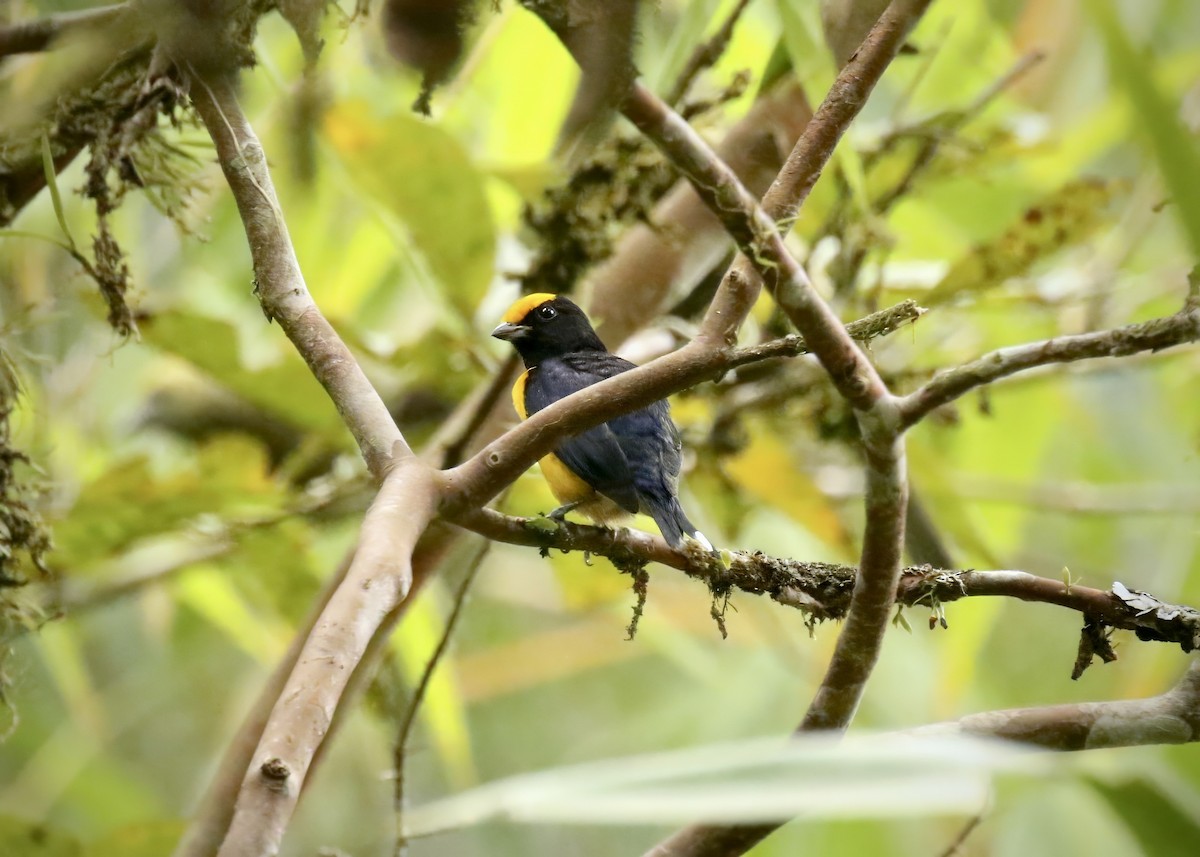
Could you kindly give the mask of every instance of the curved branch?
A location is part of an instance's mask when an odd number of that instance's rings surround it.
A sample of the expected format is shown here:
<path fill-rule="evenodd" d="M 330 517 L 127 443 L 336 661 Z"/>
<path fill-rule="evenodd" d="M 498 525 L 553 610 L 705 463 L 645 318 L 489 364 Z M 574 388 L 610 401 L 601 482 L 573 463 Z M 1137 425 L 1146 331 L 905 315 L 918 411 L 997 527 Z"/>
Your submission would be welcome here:
<path fill-rule="evenodd" d="M 901 418 L 906 429 L 916 424 L 933 410 L 950 402 L 975 388 L 1019 372 L 1041 366 L 1096 358 L 1125 356 L 1141 352 L 1156 351 L 1200 340 L 1200 307 L 1189 303 L 1182 311 L 1170 316 L 1106 331 L 1066 336 L 1001 349 L 939 375 L 898 401 Z"/>
<path fill-rule="evenodd" d="M 438 492 L 433 469 L 416 459 L 356 360 L 320 312 L 305 286 L 258 140 L 238 105 L 231 78 L 195 79 L 192 92 L 195 106 L 212 138 L 244 224 L 254 265 L 257 294 L 267 318 L 278 322 L 330 396 L 357 441 L 371 473 L 382 485 L 363 522 L 355 555 L 344 580 L 336 587 L 307 637 L 278 695 L 264 724 L 238 796 L 219 855 L 275 854 L 312 763 L 332 725 L 349 683 L 373 639 L 405 599 L 412 584 L 413 549 L 436 511 Z M 213 794 L 219 805 L 203 818 L 212 827 L 197 831 L 195 848 L 203 850 L 223 823 L 228 797 Z M 260 727 L 252 720 L 243 734 L 252 741 Z M 231 748 L 231 765 L 244 756 L 244 748 Z"/>
<path fill-rule="evenodd" d="M 969 715 L 955 721 L 919 727 L 908 732 L 915 735 L 959 733 L 1017 741 L 1050 750 L 1073 751 L 1164 744 L 1179 744 L 1200 741 L 1200 660 L 1194 660 L 1178 684 L 1166 693 L 1143 699 L 1071 704 L 995 711 Z"/>
<path fill-rule="evenodd" d="M 413 455 L 385 405 L 346 346 L 322 314 L 307 290 L 281 213 L 261 145 L 239 105 L 230 78 L 197 79 L 192 87 L 193 103 L 216 146 L 218 157 L 243 221 L 253 262 L 257 295 L 268 320 L 276 320 L 330 396 L 355 439 L 373 476 L 380 482 L 394 455 L 407 458 Z"/>
<path fill-rule="evenodd" d="M 365 517 L 356 554 L 344 581 L 339 585 L 306 641 L 267 721 L 240 790 L 229 829 L 218 853 L 221 857 L 275 854 L 294 810 L 314 755 L 324 740 L 343 697 L 346 686 L 379 628 L 408 594 L 413 548 L 435 513 L 436 488 L 431 471 L 415 459 L 407 459 L 390 471 Z"/>
<path fill-rule="evenodd" d="M 721 562 L 706 553 L 672 548 L 662 538 L 640 531 L 608 528 L 564 522 L 550 529 L 544 520 L 508 516 L 488 508 L 461 514 L 454 523 L 497 541 L 560 551 L 582 551 L 609 558 L 620 569 L 653 561 L 675 569 L 702 583 L 717 596 L 734 590 L 753 595 L 764 595 L 784 605 L 801 610 L 814 621 L 842 620 L 848 615 L 857 572 L 853 566 L 778 558 L 757 552 L 725 551 Z M 1200 611 L 1187 606 L 1167 604 L 1145 593 L 1132 591 L 1116 582 L 1109 591 L 1072 584 L 1016 570 L 948 570 L 912 565 L 902 570 L 894 601 L 902 606 L 938 609 L 939 605 L 973 597 L 1007 597 L 1029 602 L 1051 604 L 1075 611 L 1107 627 L 1133 631 L 1141 640 L 1174 643 L 1187 653 L 1200 648 Z"/>

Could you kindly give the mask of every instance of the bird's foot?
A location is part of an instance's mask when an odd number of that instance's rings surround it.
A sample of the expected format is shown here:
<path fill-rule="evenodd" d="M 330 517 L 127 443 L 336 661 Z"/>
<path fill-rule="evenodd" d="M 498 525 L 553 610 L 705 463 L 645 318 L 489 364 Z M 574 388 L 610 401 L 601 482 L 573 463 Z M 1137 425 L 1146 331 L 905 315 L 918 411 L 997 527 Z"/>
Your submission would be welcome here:
<path fill-rule="evenodd" d="M 552 511 L 546 517 L 563 524 L 565 520 L 565 516 L 579 505 L 579 502 L 572 502 L 560 506 Z"/>

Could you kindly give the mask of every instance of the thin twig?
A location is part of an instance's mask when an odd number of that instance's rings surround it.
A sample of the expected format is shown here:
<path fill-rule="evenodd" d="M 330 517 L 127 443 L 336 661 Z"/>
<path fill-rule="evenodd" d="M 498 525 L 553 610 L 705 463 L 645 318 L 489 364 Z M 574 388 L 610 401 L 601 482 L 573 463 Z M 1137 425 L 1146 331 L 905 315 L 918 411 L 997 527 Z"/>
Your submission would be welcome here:
<path fill-rule="evenodd" d="M 1200 340 L 1200 302 L 1189 302 L 1189 306 L 1173 315 L 1106 331 L 1066 336 L 1000 349 L 968 363 L 942 373 L 915 391 L 900 399 L 899 410 L 905 428 L 914 425 L 935 409 L 945 405 L 971 390 L 1012 374 L 1048 364 L 1059 364 L 1088 359 L 1125 356 L 1141 352 L 1152 352 Z"/>
<path fill-rule="evenodd" d="M 396 831 L 395 856 L 400 857 L 407 853 L 408 840 L 404 831 L 403 815 L 406 801 L 406 777 L 405 772 L 408 754 L 409 741 L 416 717 L 435 671 L 447 649 L 452 635 L 465 604 L 467 592 L 491 546 L 492 541 L 484 541 L 468 563 L 462 579 L 455 591 L 450 612 L 447 617 L 443 633 L 425 666 L 401 719 L 394 745 L 394 800 Z"/>
<path fill-rule="evenodd" d="M 52 48 L 55 42 L 68 34 L 88 31 L 116 19 L 127 11 L 129 4 L 122 3 L 108 6 L 62 13 L 30 21 L 20 22 L 0 27 L 0 58 L 16 54 L 41 52 Z"/>
<path fill-rule="evenodd" d="M 865 343 L 890 334 L 910 324 L 914 323 L 927 312 L 913 300 L 906 300 L 845 325 L 846 332 L 854 341 Z M 793 357 L 810 353 L 803 336 L 793 334 L 760 344 L 737 349 L 729 362 L 730 368 L 779 357 Z"/>
<path fill-rule="evenodd" d="M 489 380 L 476 390 L 469 399 L 469 407 L 452 415 L 445 423 L 423 454 L 435 458 L 442 469 L 455 466 L 463 461 L 468 449 L 493 413 L 498 402 L 504 399 L 510 388 L 520 365 L 518 356 L 514 351 L 496 369 Z"/>
<path fill-rule="evenodd" d="M 984 812 L 982 811 L 973 816 L 966 822 L 952 841 L 948 845 L 946 849 L 942 852 L 941 857 L 955 857 L 961 850 L 966 841 L 982 822 L 984 817 Z"/>
<path fill-rule="evenodd" d="M 680 102 L 687 94 L 699 73 L 716 63 L 727 48 L 738 20 L 749 4 L 750 0 L 739 0 L 717 31 L 707 40 L 696 46 L 664 98 L 665 102 L 674 107 L 678 107 Z"/>

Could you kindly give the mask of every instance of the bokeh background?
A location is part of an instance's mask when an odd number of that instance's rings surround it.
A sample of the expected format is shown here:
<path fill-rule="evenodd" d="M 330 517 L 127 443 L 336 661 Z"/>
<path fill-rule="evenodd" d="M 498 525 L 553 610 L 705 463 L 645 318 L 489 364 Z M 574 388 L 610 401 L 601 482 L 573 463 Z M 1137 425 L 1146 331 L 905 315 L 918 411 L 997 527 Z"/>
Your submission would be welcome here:
<path fill-rule="evenodd" d="M 243 229 L 202 130 L 185 121 L 161 156 L 179 175 L 156 193 L 130 195 L 111 219 L 129 265 L 140 336 L 114 334 L 94 285 L 54 242 L 0 231 L 0 337 L 23 387 L 11 428 L 56 546 L 46 560 L 58 577 L 20 588 L 3 664 L 10 730 L 0 749 L 0 853 L 39 855 L 167 854 L 228 741 L 322 582 L 351 547 L 368 492 L 358 458 L 332 406 L 254 299 Z M 1200 124 L 1200 7 L 1186 0 L 953 0 L 936 1 L 879 87 L 799 218 L 788 241 L 847 321 L 910 296 L 931 310 L 917 324 L 872 344 L 872 356 L 899 388 L 1003 345 L 1144 320 L 1177 310 L 1194 260 L 1185 184 Z M 353 347 L 417 445 L 507 356 L 488 336 L 539 239 L 521 216 L 565 175 L 552 153 L 578 74 L 559 42 L 530 14 L 509 3 L 481 8 L 458 73 L 434 95 L 430 119 L 409 110 L 420 84 L 383 49 L 376 15 L 331 14 L 319 70 L 306 82 L 296 34 L 274 15 L 261 21 L 257 68 L 243 75 L 245 107 L 266 148 L 299 260 L 318 304 Z M 408 766 L 410 800 L 416 805 L 511 775 L 642 753 L 786 734 L 800 720 L 839 630 L 764 599 L 734 596 L 720 638 L 705 588 L 673 571 L 651 566 L 649 600 L 635 640 L 624 640 L 633 600 L 629 580 L 606 563 L 497 544 L 485 555 L 456 635 L 423 704 Z M 912 484 L 958 568 L 1015 568 L 1104 588 L 1115 580 L 1177 603 L 1200 604 L 1198 352 L 1186 349 L 1018 375 L 935 415 L 908 437 Z M 862 484 L 844 407 L 803 365 L 793 394 L 730 414 L 732 388 L 708 385 L 673 403 L 689 449 L 684 504 L 714 543 L 797 558 L 854 563 Z M 927 611 L 911 609 L 891 634 L 854 728 L 890 731 L 994 708 L 1145 696 L 1166 690 L 1187 665 L 1179 650 L 1115 634 L 1120 660 L 1070 680 L 1081 618 L 1053 606 L 973 599 L 946 606 L 947 630 L 928 631 Z M 1105 751 L 996 777 L 984 819 L 960 853 L 1000 857 L 1193 854 L 1200 837 L 1200 750 L 1189 747 Z M 285 842 L 285 855 L 392 853 L 392 751 L 397 713 L 440 635 L 455 585 L 480 544 L 467 539 L 397 627 L 380 674 L 324 758 Z M 771 62 L 796 75 L 815 105 L 834 75 L 815 2 L 758 0 L 748 7 L 722 60 L 697 83 L 696 97 L 720 93 L 742 69 L 751 75 L 745 93 L 695 121 L 715 141 L 748 109 Z M 888 819 L 850 801 L 837 818 L 807 815 L 757 848 L 755 854 L 940 855 L 972 813 L 912 810 Z M 411 854 L 638 854 L 672 826 L 489 822 L 412 843 Z M 643 6 L 635 57 L 646 82 L 662 90 L 731 2 L 664 0 Z M 65 226 L 80 243 L 96 227 L 79 162 L 58 176 Z M 44 191 L 12 225 L 23 233 L 63 240 L 53 200 Z M 27 97 L 54 54 L 1 65 L 6 98 Z M 506 510 L 530 515 L 554 504 L 535 470 L 504 498 Z M 875 205 L 933 136 L 942 140 L 935 159 L 885 212 Z M 1033 50 L 1046 56 L 960 123 L 958 117 Z M 64 10 L 66 3 L 7 2 L 10 21 Z M 746 332 L 749 341 L 778 327 L 765 297 Z M 845 276 L 847 248 L 862 250 L 862 267 Z M 1140 80 L 1161 99 L 1138 97 Z"/>

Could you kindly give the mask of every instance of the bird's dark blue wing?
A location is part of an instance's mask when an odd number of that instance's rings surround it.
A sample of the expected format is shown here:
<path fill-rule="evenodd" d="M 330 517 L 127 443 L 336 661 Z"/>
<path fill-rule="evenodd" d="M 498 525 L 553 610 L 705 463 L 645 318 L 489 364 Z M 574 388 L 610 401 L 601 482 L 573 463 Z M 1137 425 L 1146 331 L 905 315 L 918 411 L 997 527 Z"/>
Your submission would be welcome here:
<path fill-rule="evenodd" d="M 630 512 L 641 511 L 652 516 L 669 543 L 678 546 L 684 535 L 693 535 L 704 544 L 708 543 L 683 512 L 675 493 L 681 465 L 681 441 L 671 418 L 668 402 L 662 400 L 564 441 L 554 452 L 573 473 Z M 585 351 L 546 360 L 529 373 L 525 394 L 525 404 L 530 414 L 576 391 L 633 368 L 633 364 L 607 352 Z"/>
<path fill-rule="evenodd" d="M 565 440 L 553 450 L 564 465 L 600 493 L 606 496 L 631 513 L 636 513 L 640 507 L 634 472 L 618 437 L 609 422 Z M 558 358 L 545 361 L 530 372 L 525 387 L 525 402 L 528 413 L 532 414 L 565 397 L 598 381 L 631 367 L 629 363 L 611 355 L 597 353 L 619 363 L 593 366 L 594 371 L 581 371 Z M 608 374 L 598 374 L 608 369 Z"/>

